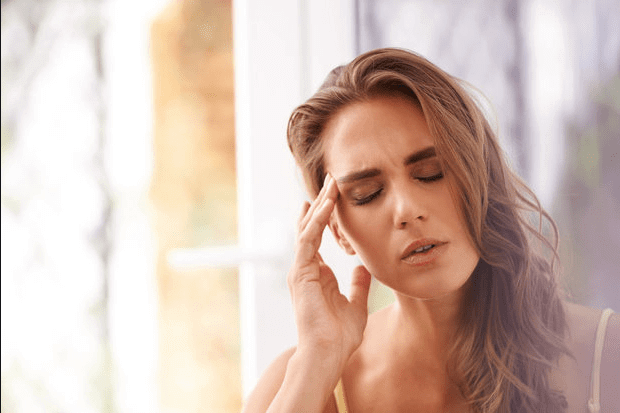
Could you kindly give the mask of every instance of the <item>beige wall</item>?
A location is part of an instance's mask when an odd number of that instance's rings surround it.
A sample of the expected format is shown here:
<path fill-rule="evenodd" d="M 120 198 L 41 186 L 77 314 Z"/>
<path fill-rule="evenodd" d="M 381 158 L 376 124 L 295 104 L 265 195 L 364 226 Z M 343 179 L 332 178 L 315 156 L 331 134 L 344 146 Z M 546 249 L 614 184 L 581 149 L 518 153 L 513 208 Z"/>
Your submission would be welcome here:
<path fill-rule="evenodd" d="M 237 270 L 207 270 L 180 272 L 171 270 L 166 261 L 166 254 L 173 248 L 223 244 L 236 242 L 236 210 L 232 39 L 230 2 L 213 1 L 172 1 L 153 24 L 151 35 L 151 53 L 153 66 L 155 115 L 154 136 L 154 168 L 150 194 L 153 210 L 152 220 L 158 237 L 157 275 L 159 292 L 160 362 L 160 381 L 162 412 L 233 412 L 241 409 L 241 390 L 239 356 L 239 318 L 237 278 Z"/>

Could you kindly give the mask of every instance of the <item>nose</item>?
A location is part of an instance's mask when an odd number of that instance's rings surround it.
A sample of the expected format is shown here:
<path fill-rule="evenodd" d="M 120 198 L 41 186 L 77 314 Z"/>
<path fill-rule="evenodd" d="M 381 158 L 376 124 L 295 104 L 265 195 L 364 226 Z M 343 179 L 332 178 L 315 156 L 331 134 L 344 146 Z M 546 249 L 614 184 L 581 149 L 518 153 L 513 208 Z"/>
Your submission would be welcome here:
<path fill-rule="evenodd" d="M 411 225 L 415 225 L 427 219 L 428 213 L 427 209 L 424 205 L 424 195 L 417 191 L 410 185 L 402 185 L 392 191 L 393 201 L 394 226 L 398 229 L 403 229 Z"/>

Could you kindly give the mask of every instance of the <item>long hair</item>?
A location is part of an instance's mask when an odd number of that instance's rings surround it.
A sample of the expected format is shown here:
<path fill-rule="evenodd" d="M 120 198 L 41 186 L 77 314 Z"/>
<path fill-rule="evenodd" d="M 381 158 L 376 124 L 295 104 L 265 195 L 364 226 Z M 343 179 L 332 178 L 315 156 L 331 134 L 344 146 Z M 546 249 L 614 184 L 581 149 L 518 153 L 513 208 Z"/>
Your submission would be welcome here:
<path fill-rule="evenodd" d="M 321 189 L 325 174 L 321 135 L 326 123 L 347 105 L 387 95 L 406 96 L 421 109 L 433 138 L 439 160 L 455 179 L 454 193 L 472 240 L 481 258 L 470 280 L 459 329 L 456 334 L 448 365 L 450 377 L 457 382 L 463 396 L 477 412 L 561 412 L 566 408 L 566 397 L 551 388 L 548 379 L 550 371 L 561 355 L 568 352 L 564 342 L 567 326 L 558 283 L 558 232 L 555 223 L 543 209 L 533 192 L 508 166 L 495 135 L 476 100 L 467 92 L 462 82 L 446 73 L 422 57 L 406 50 L 388 48 L 367 52 L 346 65 L 333 70 L 319 90 L 309 99 L 294 110 L 289 120 L 287 131 L 288 145 L 302 171 L 307 187 L 315 197 Z"/>

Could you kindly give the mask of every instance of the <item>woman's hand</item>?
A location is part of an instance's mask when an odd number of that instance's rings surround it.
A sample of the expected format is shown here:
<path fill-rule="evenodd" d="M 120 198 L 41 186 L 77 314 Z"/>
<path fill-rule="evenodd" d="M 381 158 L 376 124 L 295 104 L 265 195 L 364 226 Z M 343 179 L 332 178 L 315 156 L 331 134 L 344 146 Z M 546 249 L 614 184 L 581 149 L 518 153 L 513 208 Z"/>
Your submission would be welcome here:
<path fill-rule="evenodd" d="M 350 300 L 340 293 L 337 281 L 332 271 L 323 261 L 318 251 L 324 230 L 333 211 L 338 194 L 338 190 L 335 180 L 328 174 L 324 186 L 311 206 L 306 202 L 299 220 L 294 263 L 288 276 L 288 283 L 292 298 L 298 332 L 298 341 L 297 352 L 324 360 L 329 360 L 338 371 L 332 373 L 340 375 L 349 357 L 361 343 L 368 316 L 367 303 L 370 281 L 370 273 L 362 266 L 355 267 L 353 275 Z"/>

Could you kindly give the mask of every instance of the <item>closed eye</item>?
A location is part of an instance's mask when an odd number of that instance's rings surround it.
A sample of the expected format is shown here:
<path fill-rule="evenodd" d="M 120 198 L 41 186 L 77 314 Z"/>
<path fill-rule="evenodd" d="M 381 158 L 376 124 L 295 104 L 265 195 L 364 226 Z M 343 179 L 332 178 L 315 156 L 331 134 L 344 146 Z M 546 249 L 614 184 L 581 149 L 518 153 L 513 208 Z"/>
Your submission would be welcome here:
<path fill-rule="evenodd" d="M 440 173 L 430 176 L 419 177 L 419 176 L 414 178 L 416 179 L 423 182 L 431 182 L 436 181 L 443 178 L 443 173 L 440 172 Z"/>
<path fill-rule="evenodd" d="M 443 178 L 443 171 L 442 167 L 440 163 L 435 157 L 431 159 L 427 159 L 413 165 L 409 172 L 411 177 L 416 180 L 427 183 L 433 182 L 439 180 Z"/>
<path fill-rule="evenodd" d="M 383 190 L 382 188 L 375 192 L 374 192 L 367 196 L 358 199 L 354 199 L 353 201 L 356 206 L 359 206 L 364 205 L 369 203 L 379 196 Z"/>

